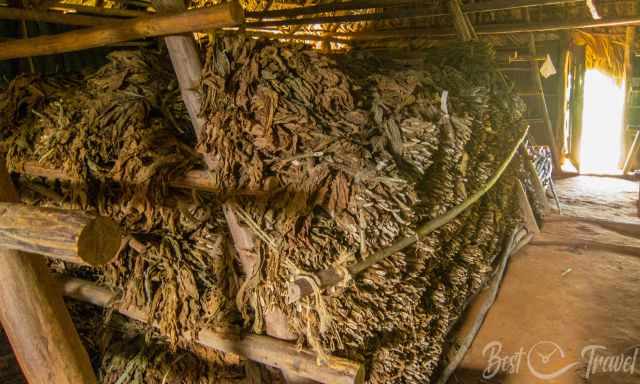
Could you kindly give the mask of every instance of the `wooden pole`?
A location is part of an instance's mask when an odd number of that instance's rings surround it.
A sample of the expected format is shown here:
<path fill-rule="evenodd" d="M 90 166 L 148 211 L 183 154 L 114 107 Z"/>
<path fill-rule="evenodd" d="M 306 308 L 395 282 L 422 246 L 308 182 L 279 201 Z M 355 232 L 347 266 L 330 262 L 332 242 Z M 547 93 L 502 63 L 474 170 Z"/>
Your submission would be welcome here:
<path fill-rule="evenodd" d="M 557 145 L 548 107 L 544 94 L 544 90 L 542 80 L 540 73 L 540 69 L 537 62 L 534 58 L 537 57 L 537 51 L 534 36 L 532 32 L 529 36 L 529 50 L 532 58 L 530 61 L 531 73 L 534 86 L 535 86 L 540 94 L 540 103 L 542 110 L 545 130 L 552 154 L 554 167 L 556 172 L 561 172 L 562 157 Z M 529 12 L 525 13 L 527 21 L 529 21 Z"/>
<path fill-rule="evenodd" d="M 66 14 L 59 12 L 53 12 L 28 9 L 23 9 L 4 7 L 0 7 L 0 19 L 11 20 L 25 20 L 79 26 L 92 26 L 112 24 L 120 19 L 80 15 Z"/>
<path fill-rule="evenodd" d="M 96 7 L 70 3 L 56 2 L 50 5 L 49 4 L 49 9 L 53 9 L 72 10 L 82 14 L 89 14 L 105 16 L 126 17 L 132 18 L 133 17 L 140 17 L 151 16 L 155 14 L 154 12 L 131 10 L 127 9 L 113 8 Z"/>
<path fill-rule="evenodd" d="M 634 162 L 634 157 L 636 157 L 640 151 L 640 130 L 637 131 L 632 144 L 625 160 L 623 168 L 623 174 L 625 175 L 629 173 Z"/>
<path fill-rule="evenodd" d="M 567 94 L 569 51 L 570 38 L 568 32 L 563 32 L 560 41 L 559 54 L 558 73 L 556 91 L 557 100 L 556 101 L 557 114 L 556 119 L 556 128 L 555 137 L 560 153 L 564 153 L 564 136 L 566 112 Z"/>
<path fill-rule="evenodd" d="M 386 12 L 390 8 L 425 8 L 424 2 L 413 0 L 406 1 L 388 0 L 368 0 L 366 1 L 357 1 L 335 2 L 311 6 L 286 9 L 263 11 L 265 12 L 247 12 L 246 17 L 265 19 L 287 17 L 293 18 L 298 16 L 339 11 L 372 9 L 375 8 L 384 8 Z M 486 1 L 463 5 L 462 10 L 466 13 L 493 12 L 528 7 L 566 4 L 584 2 L 584 0 L 518 0 L 514 1 L 502 0 Z M 446 13 L 433 12 L 431 16 L 446 16 Z"/>
<path fill-rule="evenodd" d="M 164 39 L 168 49 L 179 83 L 183 100 L 189 112 L 193 127 L 197 137 L 201 138 L 205 123 L 204 117 L 200 116 L 201 97 L 198 91 L 202 70 L 200 59 L 193 36 L 169 36 Z M 253 255 L 254 247 L 253 235 L 248 228 L 241 226 L 235 215 L 232 205 L 227 202 L 223 206 L 228 226 L 245 275 L 249 277 L 255 268 L 259 268 L 256 257 Z M 290 334 L 284 314 L 279 309 L 273 309 L 265 314 L 265 323 L 268 335 L 284 339 L 294 339 L 295 335 Z M 183 3 L 177 3 L 172 0 L 160 0 L 157 4 L 159 12 L 169 12 L 182 11 Z M 285 366 L 282 372 L 289 383 L 308 383 L 307 378 L 301 377 L 293 370 L 289 370 Z M 215 163 L 207 162 L 207 166 L 211 169 L 217 167 Z"/>
<path fill-rule="evenodd" d="M 0 43 L 0 60 L 69 52 L 104 46 L 110 44 L 140 39 L 146 37 L 152 37 L 184 33 L 225 27 L 236 26 L 242 23 L 244 18 L 242 9 L 236 1 L 212 7 L 186 11 L 178 14 L 138 18 L 126 20 L 109 25 L 86 29 L 76 30 L 55 35 L 37 37 Z"/>
<path fill-rule="evenodd" d="M 32 384 L 93 384 L 97 381 L 86 352 L 75 329 L 61 296 L 57 290 L 44 258 L 38 255 L 29 255 L 20 251 L 0 249 L 0 319 L 11 343 L 18 361 L 28 382 Z M 18 202 L 18 197 L 3 162 L 0 162 L 0 201 Z"/>
<path fill-rule="evenodd" d="M 622 134 L 623 142 L 623 153 L 628 140 L 627 132 L 629 125 L 629 118 L 631 110 L 631 101 L 633 85 L 631 83 L 633 75 L 633 62 L 632 58 L 634 53 L 635 40 L 636 36 L 636 27 L 627 27 L 625 31 L 624 64 L 625 99 L 625 104 L 623 119 L 623 130 Z M 640 131 L 636 135 L 623 164 L 623 174 L 627 174 L 632 166 L 635 147 Z M 631 10 L 635 13 L 635 2 Z"/>
<path fill-rule="evenodd" d="M 268 336 L 250 335 L 243 336 L 217 332 L 210 329 L 202 329 L 195 338 L 195 342 L 203 346 L 225 352 L 237 354 L 250 360 L 287 371 L 293 372 L 302 377 L 322 383 L 353 384 L 364 383 L 364 371 L 362 365 L 343 358 L 329 357 L 326 364 L 320 365 L 316 364 L 316 355 L 310 351 L 298 350 L 295 344 L 279 340 Z M 106 308 L 117 301 L 114 293 L 91 282 L 73 278 L 59 277 L 59 284 L 65 296 Z M 149 322 L 148 318 L 140 309 L 132 307 L 115 307 L 117 311 L 125 316 L 145 323 Z"/>
<path fill-rule="evenodd" d="M 577 29 L 585 29 L 607 27 L 636 26 L 640 25 L 640 16 L 596 20 L 547 22 L 526 24 L 519 23 L 515 24 L 476 25 L 475 29 L 478 36 L 486 36 L 508 34 L 514 34 L 538 32 L 550 32 Z M 350 40 L 359 41 L 391 39 L 402 39 L 410 37 L 421 37 L 437 39 L 455 38 L 457 36 L 455 30 L 439 28 L 403 28 L 399 29 L 359 32 L 340 32 L 326 33 L 322 36 L 307 35 L 310 41 L 313 37 L 324 39 L 337 39 L 342 38 L 347 44 Z M 300 38 L 295 34 L 286 36 L 273 31 L 271 35 L 277 38 Z M 270 31 L 258 31 L 263 35 L 268 35 Z"/>
<path fill-rule="evenodd" d="M 72 211 L 50 208 L 35 207 L 17 203 L 0 203 L 0 247 L 38 254 L 78 264 L 103 265 L 111 261 L 116 255 L 120 247 L 121 237 L 118 225 L 109 218 L 93 216 L 82 211 Z"/>

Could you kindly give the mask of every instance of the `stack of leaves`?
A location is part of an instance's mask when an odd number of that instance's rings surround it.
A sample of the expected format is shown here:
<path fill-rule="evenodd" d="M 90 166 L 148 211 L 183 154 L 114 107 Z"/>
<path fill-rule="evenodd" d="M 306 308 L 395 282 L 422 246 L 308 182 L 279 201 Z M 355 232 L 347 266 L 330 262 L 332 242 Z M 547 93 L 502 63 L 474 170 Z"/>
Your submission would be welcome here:
<path fill-rule="evenodd" d="M 116 220 L 129 240 L 114 262 L 102 268 L 88 269 L 69 265 L 59 266 L 64 272 L 97 281 L 120 293 L 123 304 L 133 304 L 145 310 L 174 349 L 183 334 L 205 327 L 228 328 L 239 324 L 234 302 L 237 287 L 233 255 L 228 248 L 226 226 L 219 201 L 209 194 L 167 190 L 165 179 L 202 165 L 195 154 L 192 131 L 185 107 L 180 98 L 177 82 L 166 54 L 147 51 L 123 51 L 110 53 L 109 63 L 96 72 L 71 81 L 27 76 L 16 78 L 0 97 L 0 113 L 3 117 L 0 135 L 4 140 L 10 167 L 17 170 L 24 161 L 37 161 L 45 167 L 62 170 L 83 182 L 73 184 L 52 182 L 38 178 L 23 178 L 21 185 L 23 201 L 33 204 L 93 211 Z M 111 183 L 110 179 L 118 179 L 120 183 Z"/>
<path fill-rule="evenodd" d="M 223 36 L 213 40 L 209 48 L 202 81 L 204 115 L 208 121 L 199 146 L 214 166 L 210 176 L 230 192 L 242 189 L 270 189 L 267 184 L 280 187 L 267 199 L 239 198 L 234 206 L 258 240 L 255 251 L 260 266 L 241 288 L 244 318 L 258 332 L 264 332 L 265 312 L 274 306 L 286 312 L 292 332 L 322 355 L 328 351 L 366 362 L 371 383 L 403 382 L 424 383 L 430 380 L 441 360 L 446 336 L 468 300 L 486 280 L 504 240 L 518 218 L 514 194 L 519 166 L 512 167 L 493 190 L 463 215 L 410 248 L 397 253 L 324 296 L 307 298 L 296 304 L 286 304 L 286 285 L 291 279 L 330 267 L 342 268 L 392 244 L 399 237 L 410 236 L 420 223 L 441 215 L 481 187 L 490 178 L 523 131 L 522 105 L 492 64 L 489 46 L 468 44 L 457 49 L 466 52 L 464 60 L 434 64 L 426 60 L 423 68 L 417 69 L 365 54 L 331 58 L 302 46 Z M 476 57 L 479 62 L 467 68 L 459 65 Z"/>

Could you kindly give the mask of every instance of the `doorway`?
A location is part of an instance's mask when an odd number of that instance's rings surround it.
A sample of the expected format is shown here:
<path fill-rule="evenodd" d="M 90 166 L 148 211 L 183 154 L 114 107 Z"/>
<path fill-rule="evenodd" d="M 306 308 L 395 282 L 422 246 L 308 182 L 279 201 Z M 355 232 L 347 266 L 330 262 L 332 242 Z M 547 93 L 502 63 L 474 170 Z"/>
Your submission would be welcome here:
<path fill-rule="evenodd" d="M 583 106 L 580 160 L 580 173 L 605 174 L 616 174 L 621 172 L 620 161 L 622 150 L 624 103 L 624 86 L 616 83 L 614 78 L 596 69 L 590 69 L 585 72 L 584 85 L 584 102 Z"/>

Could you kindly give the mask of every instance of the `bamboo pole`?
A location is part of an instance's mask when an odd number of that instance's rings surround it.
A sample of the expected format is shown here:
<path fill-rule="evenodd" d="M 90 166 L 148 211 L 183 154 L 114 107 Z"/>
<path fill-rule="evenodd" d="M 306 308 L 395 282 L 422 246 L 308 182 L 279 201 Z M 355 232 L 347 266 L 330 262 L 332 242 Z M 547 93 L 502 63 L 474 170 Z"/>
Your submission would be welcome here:
<path fill-rule="evenodd" d="M 0 19 L 11 20 L 25 20 L 79 26 L 92 26 L 112 24 L 118 21 L 118 19 L 81 15 L 72 15 L 59 12 L 54 12 L 28 9 L 24 9 L 4 7 L 0 7 Z"/>
<path fill-rule="evenodd" d="M 442 215 L 425 223 L 415 230 L 415 235 L 399 239 L 389 247 L 379 251 L 358 262 L 347 267 L 347 272 L 352 276 L 360 273 L 373 265 L 402 250 L 416 243 L 420 239 L 453 220 L 471 206 L 477 202 L 495 185 L 509 165 L 527 136 L 527 129 L 520 138 L 511 152 L 502 163 L 494 174 L 481 189 L 477 191 L 461 203 Z M 344 272 L 331 267 L 314 274 L 318 287 L 313 287 L 307 278 L 298 278 L 288 285 L 288 302 L 293 303 L 304 297 L 314 293 L 314 288 L 325 289 L 337 285 L 345 279 Z"/>
<path fill-rule="evenodd" d="M 26 254 L 20 251 L 0 249 L 0 319 L 11 343 L 18 361 L 27 380 L 32 384 L 93 384 L 97 381 L 88 357 L 68 313 L 61 295 L 56 291 L 54 282 L 48 270 L 45 260 L 42 256 Z M 17 202 L 18 197 L 5 167 L 4 162 L 0 162 L 0 201 Z"/>
<path fill-rule="evenodd" d="M 284 370 L 294 372 L 302 377 L 322 383 L 353 384 L 364 383 L 364 373 L 362 365 L 346 359 L 330 356 L 325 364 L 317 365 L 315 354 L 305 350 L 299 351 L 295 344 L 279 340 L 268 336 L 250 335 L 243 336 L 217 332 L 210 329 L 203 329 L 195 336 L 195 342 L 205 347 L 239 355 L 253 361 Z M 116 295 L 112 292 L 91 282 L 79 279 L 64 277 L 58 279 L 60 288 L 65 296 L 105 308 L 116 302 Z M 144 323 L 149 323 L 149 318 L 138 308 L 117 306 L 113 309 L 125 316 Z M 149 324 L 155 327 L 157 324 Z"/>
<path fill-rule="evenodd" d="M 0 247 L 48 256 L 54 258 L 78 264 L 103 265 L 111 261 L 117 254 L 121 241 L 121 235 L 117 224 L 109 218 L 99 217 L 80 211 L 72 211 L 50 208 L 35 207 L 17 203 L 6 203 L 0 202 Z"/>
<path fill-rule="evenodd" d="M 69 52 L 98 47 L 110 44 L 134 40 L 146 37 L 152 37 L 184 33 L 240 25 L 244 20 L 242 8 L 236 2 L 232 2 L 213 7 L 187 11 L 173 15 L 146 17 L 126 20 L 110 25 L 72 31 L 55 35 L 37 37 L 0 43 L 0 60 Z"/>

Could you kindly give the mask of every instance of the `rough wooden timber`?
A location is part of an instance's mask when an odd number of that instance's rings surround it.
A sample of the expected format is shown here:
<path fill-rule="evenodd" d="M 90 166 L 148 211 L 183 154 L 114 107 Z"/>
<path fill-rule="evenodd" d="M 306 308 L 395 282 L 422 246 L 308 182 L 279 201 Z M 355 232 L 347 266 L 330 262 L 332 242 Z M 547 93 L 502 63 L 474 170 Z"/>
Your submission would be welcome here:
<path fill-rule="evenodd" d="M 202 170 L 194 170 L 186 173 L 185 175 L 169 180 L 168 184 L 173 188 L 186 189 L 191 189 L 219 194 L 225 193 L 219 186 L 212 182 L 207 172 Z M 25 162 L 15 169 L 11 169 L 12 172 L 18 173 L 35 177 L 42 177 L 51 180 L 59 180 L 80 183 L 82 179 L 72 176 L 61 170 L 47 167 L 41 165 L 37 162 Z M 261 190 L 241 190 L 236 194 L 256 196 L 267 194 L 270 192 Z M 122 181 L 120 177 L 116 175 L 110 180 L 117 183 Z"/>
<path fill-rule="evenodd" d="M 540 72 L 540 68 L 537 61 L 533 58 L 537 57 L 537 52 L 534 33 L 529 34 L 529 51 L 531 58 L 529 62 L 530 64 L 532 80 L 539 94 L 539 101 L 542 108 L 543 116 L 543 120 L 548 142 L 551 149 L 554 168 L 557 172 L 561 170 L 561 153 L 556 142 L 553 126 L 551 122 L 550 114 L 544 93 L 544 89 Z M 528 9 L 525 10 L 526 21 L 530 20 Z"/>
<path fill-rule="evenodd" d="M 208 329 L 202 329 L 195 338 L 196 342 L 203 346 L 230 353 L 234 353 L 253 361 L 295 373 L 302 377 L 322 383 L 351 384 L 364 382 L 364 373 L 362 365 L 342 358 L 330 357 L 325 365 L 317 365 L 315 354 L 306 350 L 299 351 L 295 344 L 266 336 L 252 335 L 243 336 L 218 332 Z M 114 302 L 115 294 L 107 289 L 85 280 L 63 277 L 59 277 L 59 284 L 64 295 L 71 298 L 106 308 L 110 303 Z M 134 308 L 125 308 L 115 307 L 117 311 L 127 317 L 146 323 L 148 319 L 141 310 Z"/>
<path fill-rule="evenodd" d="M 69 52 L 98 47 L 110 44 L 134 40 L 146 37 L 153 37 L 207 30 L 224 27 L 236 26 L 242 23 L 244 18 L 242 8 L 235 2 L 229 2 L 218 6 L 187 11 L 178 14 L 137 18 L 119 22 L 109 25 L 57 34 L 4 42 L 0 44 L 0 60 Z"/>
<path fill-rule="evenodd" d="M 92 16 L 67 14 L 59 12 L 44 11 L 29 9 L 22 9 L 6 7 L 0 7 L 0 19 L 13 20 L 26 20 L 42 22 L 80 26 L 92 26 L 112 24 L 119 19 Z"/>
<path fill-rule="evenodd" d="M 77 4 L 58 2 L 49 5 L 49 9 L 55 9 L 72 10 L 78 13 L 121 17 L 141 17 L 153 15 L 155 14 L 153 12 L 130 10 L 131 9 L 109 8 L 88 6 Z"/>
<path fill-rule="evenodd" d="M 97 381 L 88 357 L 65 306 L 62 296 L 55 288 L 55 284 L 49 272 L 44 257 L 37 255 L 29 255 L 20 251 L 0 249 L 0 319 L 11 343 L 18 361 L 27 380 L 33 384 L 91 384 Z M 0 162 L 0 201 L 16 202 L 18 198 L 5 167 L 4 162 Z"/>
<path fill-rule="evenodd" d="M 103 265 L 111 261 L 116 255 L 120 246 L 121 238 L 118 226 L 112 219 L 88 214 L 82 211 L 72 211 L 50 208 L 35 207 L 17 203 L 6 203 L 0 202 L 0 247 L 43 255 L 79 264 Z"/>
<path fill-rule="evenodd" d="M 179 84 L 183 100 L 188 110 L 195 133 L 200 138 L 205 122 L 200 115 L 201 101 L 201 96 L 197 90 L 202 74 L 202 66 L 193 35 L 184 36 L 166 36 L 165 40 Z M 230 232 L 243 269 L 246 276 L 250 276 L 259 266 L 253 252 L 253 235 L 247 228 L 241 226 L 236 217 L 231 203 L 227 202 L 224 206 L 225 215 Z M 268 335 L 287 340 L 295 338 L 289 331 L 284 314 L 277 308 L 265 314 L 265 322 Z M 287 367 L 282 367 L 282 372 L 288 382 L 299 384 L 309 383 L 309 378 L 299 375 L 296 370 L 292 370 Z M 178 5 L 170 0 L 160 0 L 157 4 L 160 12 L 181 11 L 182 4 Z M 209 168 L 216 166 L 208 163 Z"/>

